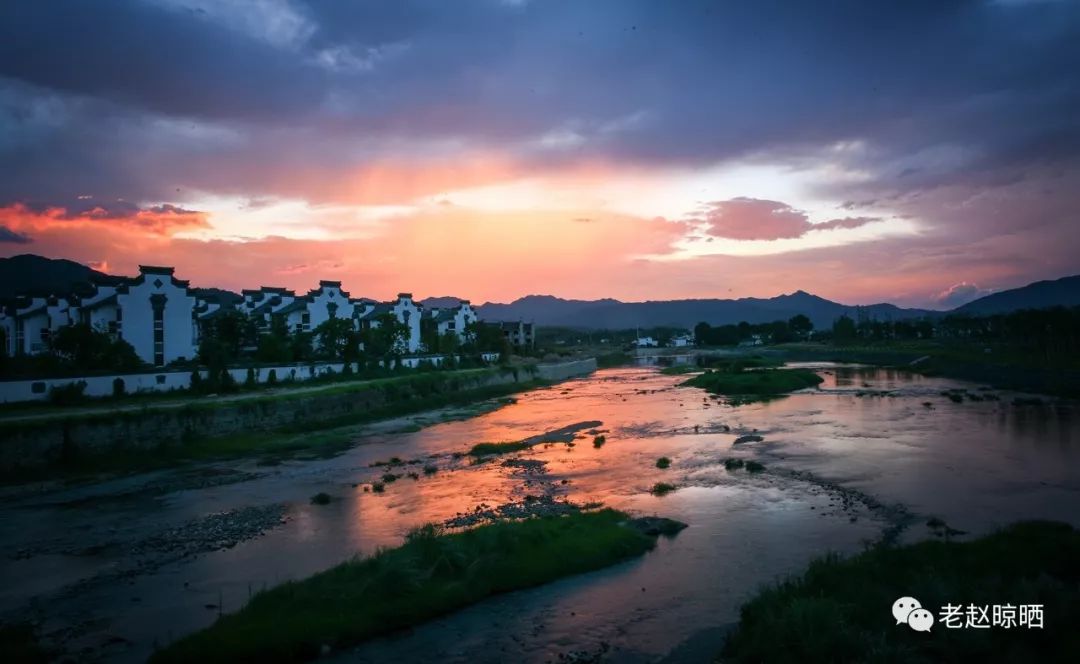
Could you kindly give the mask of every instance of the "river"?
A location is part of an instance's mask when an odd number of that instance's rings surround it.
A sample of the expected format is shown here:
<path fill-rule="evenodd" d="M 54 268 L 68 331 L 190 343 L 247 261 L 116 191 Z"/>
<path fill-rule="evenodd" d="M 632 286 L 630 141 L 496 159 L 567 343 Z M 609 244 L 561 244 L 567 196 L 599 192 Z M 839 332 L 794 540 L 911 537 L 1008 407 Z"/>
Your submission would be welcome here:
<path fill-rule="evenodd" d="M 899 371 L 820 363 L 812 365 L 826 380 L 819 388 L 763 403 L 728 406 L 652 367 L 616 368 L 530 392 L 484 414 L 444 411 L 372 425 L 358 435 L 358 444 L 339 456 L 262 464 L 256 460 L 211 464 L 84 484 L 10 488 L 1 493 L 0 540 L 4 562 L 0 585 L 0 617 L 39 620 L 45 635 L 85 661 L 143 661 L 153 649 L 235 610 L 259 589 L 317 572 L 351 557 L 398 543 L 409 529 L 425 522 L 441 522 L 538 495 L 684 520 L 690 527 L 643 557 L 605 570 L 499 597 L 335 656 L 339 661 L 708 661 L 742 605 L 761 585 L 798 571 L 824 552 L 853 553 L 886 536 L 904 542 L 939 536 L 925 522 L 935 516 L 968 538 L 1022 518 L 1047 518 L 1080 524 L 1080 420 L 1070 402 L 1015 405 L 1015 394 Z M 580 424 L 576 445 L 549 444 L 480 465 L 461 455 L 477 442 L 518 440 Z M 733 456 L 766 464 L 763 473 L 725 470 L 722 460 Z M 387 471 L 406 474 L 377 494 L 369 486 Z M 660 480 L 679 487 L 660 498 L 647 491 Z M 309 502 L 318 491 L 333 496 L 326 506 Z M 732 445 L 745 434 L 759 434 L 761 442 Z M 406 463 L 399 466 L 372 466 L 394 456 Z M 966 391 L 960 403 L 941 393 L 949 390 Z M 655 467 L 661 455 L 673 461 L 667 470 Z M 607 438 L 600 448 L 591 443 L 598 431 Z"/>

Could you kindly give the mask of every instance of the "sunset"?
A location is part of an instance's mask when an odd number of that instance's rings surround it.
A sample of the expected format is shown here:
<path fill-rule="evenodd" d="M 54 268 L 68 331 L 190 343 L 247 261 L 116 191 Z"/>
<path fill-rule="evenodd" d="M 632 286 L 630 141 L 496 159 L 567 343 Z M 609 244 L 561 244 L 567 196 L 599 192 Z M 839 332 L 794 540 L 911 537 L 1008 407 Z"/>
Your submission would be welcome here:
<path fill-rule="evenodd" d="M 457 295 L 505 302 L 530 293 L 630 300 L 777 295 L 802 289 L 848 304 L 883 302 L 942 309 L 985 293 L 1080 271 L 1075 194 L 1080 188 L 1077 6 L 1069 1 L 1027 1 L 806 5 L 527 2 L 405 3 L 204 2 L 200 0 L 147 0 L 121 3 L 8 3 L 0 29 L 0 110 L 5 118 L 0 153 L 7 168 L 0 186 L 0 252 L 68 258 L 132 275 L 147 253 L 199 284 L 238 289 L 261 284 L 305 288 L 319 278 L 341 279 L 363 295 L 387 298 L 403 283 L 424 296 Z"/>
<path fill-rule="evenodd" d="M 7 0 L 0 7 L 0 662 L 79 663 L 371 662 L 501 664 L 1080 662 L 1080 602 L 1080 0 Z"/>

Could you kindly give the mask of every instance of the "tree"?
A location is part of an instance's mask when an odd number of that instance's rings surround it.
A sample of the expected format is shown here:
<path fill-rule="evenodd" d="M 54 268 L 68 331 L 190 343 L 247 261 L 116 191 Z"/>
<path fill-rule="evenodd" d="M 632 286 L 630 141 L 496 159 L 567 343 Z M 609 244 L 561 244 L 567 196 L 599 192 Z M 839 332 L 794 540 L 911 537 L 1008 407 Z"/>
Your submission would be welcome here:
<path fill-rule="evenodd" d="M 429 353 L 446 352 L 441 349 L 439 342 L 438 323 L 432 317 L 423 317 L 420 323 L 420 337 L 421 343 Z"/>
<path fill-rule="evenodd" d="M 814 326 L 811 320 L 803 314 L 799 314 L 788 320 L 788 326 L 793 335 L 801 339 L 806 339 L 813 330 Z"/>
<path fill-rule="evenodd" d="M 448 330 L 437 337 L 437 343 L 436 347 L 438 352 L 445 355 L 454 355 L 459 351 L 461 345 L 460 340 L 455 332 L 451 330 Z"/>
<path fill-rule="evenodd" d="M 317 342 L 319 352 L 330 359 L 346 359 L 354 356 L 356 346 L 358 342 L 351 319 L 332 317 L 317 326 L 313 331 Z"/>
<path fill-rule="evenodd" d="M 850 317 L 843 315 L 833 323 L 833 333 L 834 343 L 847 343 L 853 341 L 856 337 L 856 324 Z"/>
<path fill-rule="evenodd" d="M 498 352 L 504 359 L 510 352 L 510 346 L 501 328 L 497 325 L 475 321 L 466 325 L 465 334 L 468 341 L 462 347 L 462 351 L 473 354 L 487 352 Z"/>
<path fill-rule="evenodd" d="M 238 359 L 245 348 L 257 345 L 258 341 L 257 329 L 253 320 L 246 314 L 240 311 L 232 310 L 224 310 L 207 320 L 203 328 L 203 342 L 210 342 L 215 352 L 223 355 L 225 364 L 233 362 Z M 200 355 L 203 349 L 200 344 Z"/>
<path fill-rule="evenodd" d="M 288 362 L 293 360 L 291 342 L 287 324 L 283 316 L 276 315 L 271 318 L 269 331 L 259 336 L 257 343 L 256 358 L 261 362 Z"/>
<path fill-rule="evenodd" d="M 404 323 L 400 322 L 393 313 L 384 313 L 376 317 L 372 322 L 372 326 L 361 333 L 365 353 L 371 357 L 389 361 L 404 354 L 408 350 L 409 329 Z"/>
<path fill-rule="evenodd" d="M 143 362 L 129 343 L 121 339 L 113 339 L 109 334 L 93 329 L 89 324 L 77 324 L 62 327 L 50 337 L 50 350 L 70 369 L 76 371 L 106 371 L 125 372 L 138 370 L 143 366 Z"/>

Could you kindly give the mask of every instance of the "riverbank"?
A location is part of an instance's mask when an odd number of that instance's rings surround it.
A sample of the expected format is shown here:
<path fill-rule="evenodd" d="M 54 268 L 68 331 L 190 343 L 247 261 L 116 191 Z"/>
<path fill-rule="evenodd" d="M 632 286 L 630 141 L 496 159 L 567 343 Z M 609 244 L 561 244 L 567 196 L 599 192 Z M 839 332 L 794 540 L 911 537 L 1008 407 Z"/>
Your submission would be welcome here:
<path fill-rule="evenodd" d="M 1047 365 L 1026 354 L 1020 354 L 1009 348 L 978 343 L 964 344 L 948 344 L 933 342 L 882 342 L 858 346 L 837 346 L 813 343 L 784 344 L 767 349 L 790 361 L 829 361 L 899 368 L 929 376 L 938 376 L 985 384 L 996 388 L 1038 393 L 1069 398 L 1080 398 L 1080 365 Z"/>
<path fill-rule="evenodd" d="M 761 369 L 745 371 L 708 370 L 685 381 L 681 385 L 701 388 L 710 393 L 717 394 L 746 403 L 750 400 L 758 400 L 772 398 L 798 390 L 816 386 L 823 382 L 823 378 L 813 371 L 805 369 Z"/>
<path fill-rule="evenodd" d="M 1050 522 L 1023 522 L 971 542 L 928 541 L 899 548 L 879 547 L 847 559 L 832 556 L 815 561 L 802 575 L 765 590 L 742 607 L 740 623 L 728 637 L 720 659 L 727 662 L 923 661 L 1073 661 L 1080 650 L 1080 636 L 1074 628 L 1080 618 L 1080 573 L 1074 563 L 1080 556 L 1080 532 L 1066 524 Z M 934 617 L 928 633 L 919 634 L 892 616 L 894 601 L 912 596 Z M 1021 624 L 1020 605 L 1040 605 L 1039 628 Z M 1002 616 L 989 610 L 995 605 L 1012 605 L 1012 627 L 992 623 Z M 960 606 L 961 613 L 952 627 L 942 624 L 941 612 L 946 605 Z M 968 619 L 967 606 L 987 607 L 987 613 L 974 616 L 984 628 L 964 627 Z"/>
<path fill-rule="evenodd" d="M 376 380 L 337 383 L 318 389 L 304 388 L 238 398 L 188 400 L 138 409 L 111 410 L 106 408 L 75 413 L 58 412 L 52 417 L 14 418 L 0 419 L 0 478 L 9 482 L 38 478 L 52 474 L 137 470 L 165 467 L 182 461 L 257 455 L 278 456 L 308 452 L 331 453 L 351 440 L 349 426 L 441 407 L 492 399 L 595 371 L 595 360 L 534 366 L 530 371 L 499 367 L 475 370 L 421 373 Z"/>
<path fill-rule="evenodd" d="M 242 610 L 221 618 L 209 628 L 180 640 L 151 657 L 151 662 L 228 662 L 239 661 L 290 662 L 314 659 L 379 634 L 417 624 L 489 596 L 538 585 L 563 577 L 599 569 L 652 550 L 657 535 L 677 533 L 684 524 L 658 519 L 631 520 L 625 513 L 608 509 L 563 516 L 495 523 L 448 535 L 432 524 L 411 530 L 402 546 L 382 551 L 369 558 L 347 562 L 303 580 L 257 594 Z"/>

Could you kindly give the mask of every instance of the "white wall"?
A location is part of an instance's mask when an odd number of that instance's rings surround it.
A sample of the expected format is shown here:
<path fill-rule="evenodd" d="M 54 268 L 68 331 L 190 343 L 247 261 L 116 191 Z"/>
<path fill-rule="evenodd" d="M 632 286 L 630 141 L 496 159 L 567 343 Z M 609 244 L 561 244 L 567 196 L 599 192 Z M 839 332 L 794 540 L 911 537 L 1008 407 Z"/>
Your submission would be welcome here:
<path fill-rule="evenodd" d="M 0 403 L 48 400 L 49 389 L 83 381 L 88 384 L 83 394 L 94 397 L 112 396 L 114 378 L 122 378 L 127 393 L 146 392 L 166 392 L 170 390 L 185 389 L 190 386 L 191 371 L 164 371 L 156 373 L 142 373 L 72 378 L 59 378 L 36 380 L 0 381 Z M 305 364 L 259 367 L 254 368 L 256 382 L 260 384 L 266 383 L 272 370 L 276 373 L 276 381 L 280 383 L 289 380 L 302 381 L 331 372 L 340 374 L 344 367 L 343 362 L 331 363 Z M 441 354 L 400 358 L 404 367 L 415 368 L 425 359 L 440 367 L 445 358 Z M 228 371 L 237 383 L 242 384 L 246 381 L 247 368 L 235 368 Z M 482 358 L 489 363 L 499 360 L 499 353 L 485 353 Z M 200 376 L 206 377 L 207 371 L 201 371 Z M 353 364 L 353 371 L 358 370 L 358 366 Z"/>

